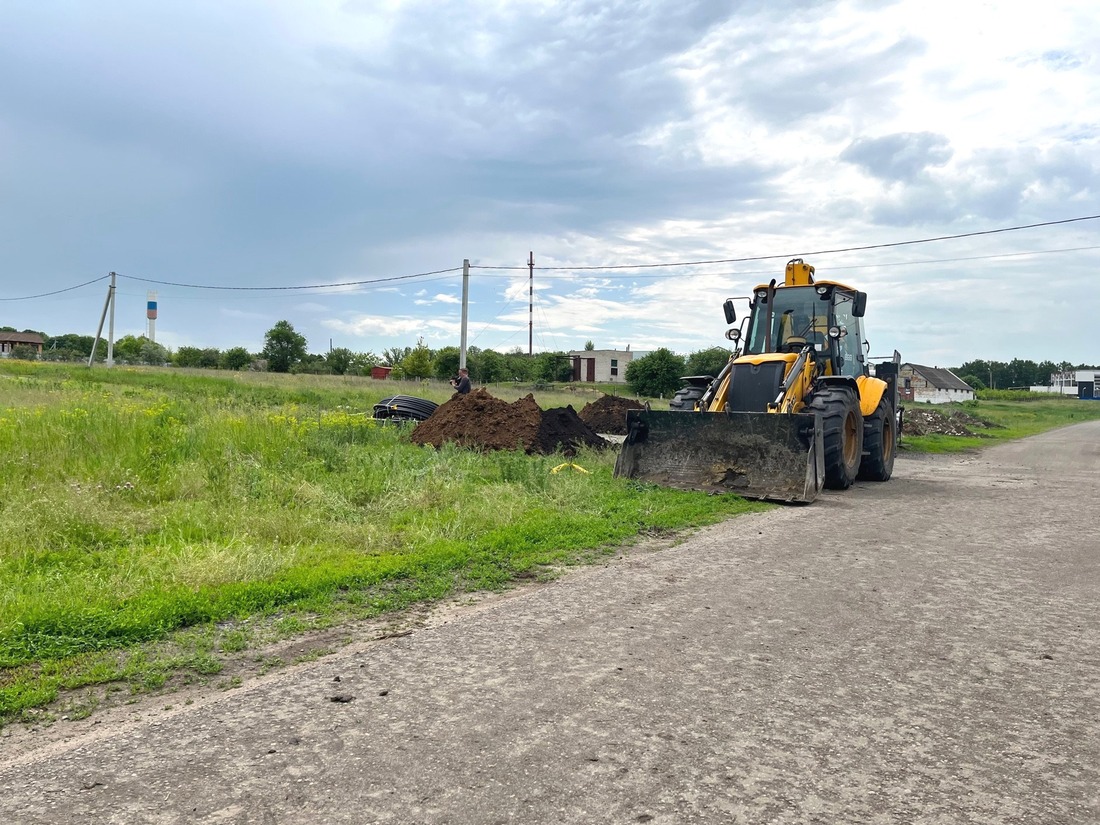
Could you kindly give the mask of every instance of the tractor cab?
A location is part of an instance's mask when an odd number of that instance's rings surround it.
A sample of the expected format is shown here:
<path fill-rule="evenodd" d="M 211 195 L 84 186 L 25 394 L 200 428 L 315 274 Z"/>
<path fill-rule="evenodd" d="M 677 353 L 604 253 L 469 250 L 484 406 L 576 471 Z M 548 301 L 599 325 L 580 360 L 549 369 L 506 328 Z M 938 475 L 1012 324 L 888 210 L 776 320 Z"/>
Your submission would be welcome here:
<path fill-rule="evenodd" d="M 854 378 L 867 374 L 863 343 L 862 317 L 866 302 L 865 294 L 837 282 L 825 281 L 814 283 L 810 274 L 810 283 L 794 285 L 789 282 L 778 286 L 773 283 L 759 286 L 754 290 L 750 305 L 751 312 L 742 355 L 758 363 L 762 354 L 797 354 L 809 345 L 822 375 L 846 375 Z"/>

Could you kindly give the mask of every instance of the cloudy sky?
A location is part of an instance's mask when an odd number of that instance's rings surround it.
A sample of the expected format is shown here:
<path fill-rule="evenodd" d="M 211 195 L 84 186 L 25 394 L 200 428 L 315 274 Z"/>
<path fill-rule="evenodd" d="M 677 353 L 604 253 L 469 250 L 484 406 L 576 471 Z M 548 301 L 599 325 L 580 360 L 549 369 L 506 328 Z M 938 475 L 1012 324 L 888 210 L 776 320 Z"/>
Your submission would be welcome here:
<path fill-rule="evenodd" d="M 905 360 L 948 367 L 975 358 L 1100 362 L 1100 219 L 843 253 L 834 250 L 974 233 L 1100 215 L 1100 7 L 1090 0 L 940 1 L 496 0 L 4 0 L 0 7 L 0 241 L 0 324 L 52 333 L 95 333 L 108 282 L 47 295 L 118 272 L 116 334 L 144 334 L 147 290 L 158 292 L 157 341 L 165 345 L 261 349 L 265 331 L 284 318 L 305 334 L 314 353 L 336 346 L 374 352 L 423 340 L 433 348 L 459 343 L 463 258 L 471 261 L 468 343 L 483 348 L 527 350 L 532 316 L 534 351 L 665 346 L 683 354 L 724 343 L 721 302 L 781 274 L 787 257 L 804 256 L 823 277 L 847 282 L 870 293 L 866 323 L 873 356 L 900 350 Z M 534 252 L 534 312 L 529 314 L 528 252 Z M 751 258 L 732 263 L 652 266 Z"/>

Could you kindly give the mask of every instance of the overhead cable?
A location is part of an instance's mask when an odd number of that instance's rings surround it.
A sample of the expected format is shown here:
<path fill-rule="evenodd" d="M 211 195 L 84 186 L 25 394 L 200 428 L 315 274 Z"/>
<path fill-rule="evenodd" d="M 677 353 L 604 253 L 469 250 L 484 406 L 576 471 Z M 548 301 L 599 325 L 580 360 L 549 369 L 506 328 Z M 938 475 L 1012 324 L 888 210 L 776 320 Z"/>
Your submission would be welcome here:
<path fill-rule="evenodd" d="M 1091 245 L 1087 246 L 1040 250 L 1030 250 L 1015 252 L 1004 252 L 986 255 L 945 258 L 936 258 L 831 266 L 827 267 L 831 271 L 881 268 L 886 267 L 917 266 L 935 264 L 968 262 L 999 259 L 1098 250 L 1100 246 Z M 610 279 L 614 277 L 653 278 L 684 277 L 700 277 L 717 274 L 725 274 L 741 276 L 770 273 L 771 269 L 759 269 L 720 273 L 704 272 L 683 274 L 675 273 L 633 273 L 628 276 L 604 276 Z M 569 274 L 545 274 L 542 279 L 570 278 Z M 516 275 L 502 273 L 498 275 L 488 274 L 484 277 L 516 278 Z M 526 273 L 527 267 L 516 267 L 512 269 L 521 269 Z M 484 267 L 486 269 L 506 269 L 504 268 Z M 567 272 L 572 270 L 568 268 L 559 268 Z M 774 256 L 782 259 L 787 256 Z"/>
<path fill-rule="evenodd" d="M 26 300 L 52 296 L 75 290 L 94 283 L 105 280 L 111 276 L 109 274 L 73 286 L 49 292 L 32 295 L 16 297 L 8 297 L 0 298 L 0 301 L 11 301 Z"/>
<path fill-rule="evenodd" d="M 1100 219 L 1100 215 L 1093 215 L 1045 222 L 911 240 L 795 253 L 749 256 L 737 258 L 647 264 L 631 264 L 588 266 L 569 266 L 535 267 L 536 270 L 550 271 L 555 270 L 578 271 L 635 269 L 681 267 L 717 264 L 739 263 L 800 257 L 814 257 L 838 253 L 898 247 L 1003 233 Z M 493 266 L 471 265 L 471 269 L 528 270 L 529 266 Z"/>
<path fill-rule="evenodd" d="M 194 284 L 159 280 L 119 274 L 119 277 L 127 278 L 137 281 L 184 288 L 238 291 L 287 291 L 334 288 L 363 285 L 404 280 L 460 271 L 464 268 L 460 266 L 451 268 L 400 276 L 395 276 L 364 280 L 335 283 L 292 286 L 227 286 Z"/>
<path fill-rule="evenodd" d="M 803 257 L 813 257 L 848 252 L 892 248 L 989 235 L 1096 220 L 1100 219 L 1100 214 L 1066 219 L 910 240 L 797 253 L 759 255 L 736 258 L 641 264 L 534 267 L 541 272 L 559 271 L 564 272 L 634 270 L 742 263 Z M 464 267 L 453 267 L 426 272 L 335 283 L 281 286 L 232 286 L 186 283 L 138 277 L 119 273 L 118 277 L 139 282 L 190 289 L 246 292 L 279 292 L 334 289 L 388 283 L 460 272 Z M 1004 253 L 988 256 L 909 262 L 905 264 L 935 263 L 1005 257 L 1012 255 L 1045 254 L 1060 252 L 1089 250 L 1097 247 L 1081 247 L 1074 249 L 1050 250 L 1032 252 Z M 109 274 L 76 285 L 48 292 L 18 297 L 0 297 L 0 301 L 17 301 L 48 297 L 76 290 L 107 279 Z M 506 271 L 529 271 L 529 266 L 495 266 L 473 264 L 470 269 Z"/>

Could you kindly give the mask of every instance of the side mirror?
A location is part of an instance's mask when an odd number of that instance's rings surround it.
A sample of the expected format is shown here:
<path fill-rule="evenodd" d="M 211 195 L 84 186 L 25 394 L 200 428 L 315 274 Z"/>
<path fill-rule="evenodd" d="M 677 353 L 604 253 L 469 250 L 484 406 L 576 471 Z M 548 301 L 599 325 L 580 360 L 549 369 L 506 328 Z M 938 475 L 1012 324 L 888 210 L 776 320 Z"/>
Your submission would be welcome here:
<path fill-rule="evenodd" d="M 736 320 L 736 315 L 733 302 L 733 299 L 728 299 L 724 302 L 723 307 L 726 323 L 730 325 L 734 324 Z"/>
<path fill-rule="evenodd" d="M 853 304 L 852 313 L 854 317 L 864 317 L 866 308 L 867 293 L 863 292 L 856 292 Z"/>

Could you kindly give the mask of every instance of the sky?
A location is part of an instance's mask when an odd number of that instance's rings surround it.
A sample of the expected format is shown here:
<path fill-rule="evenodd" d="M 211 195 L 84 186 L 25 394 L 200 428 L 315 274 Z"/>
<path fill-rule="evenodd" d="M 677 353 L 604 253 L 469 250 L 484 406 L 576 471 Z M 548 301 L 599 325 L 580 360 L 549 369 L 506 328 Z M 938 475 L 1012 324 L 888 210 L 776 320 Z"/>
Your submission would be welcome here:
<path fill-rule="evenodd" d="M 266 331 L 287 319 L 318 354 L 336 346 L 373 354 L 404 345 L 460 345 L 464 260 L 469 260 L 467 344 L 507 352 L 666 348 L 682 354 L 726 344 L 722 303 L 782 274 L 787 258 L 804 257 L 821 279 L 840 280 L 870 294 L 865 324 L 872 356 L 951 367 L 973 359 L 1100 363 L 1100 219 L 1100 193 L 1100 6 L 1090 0 L 963 2 L 938 0 L 555 2 L 544 0 L 3 0 L 0 17 L 0 326 L 94 335 L 102 314 L 110 271 L 118 274 L 114 334 L 145 335 L 148 291 L 157 292 L 156 341 L 162 345 L 262 349 Z"/>

